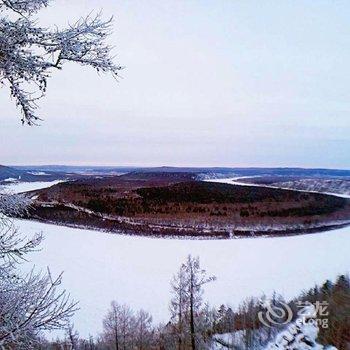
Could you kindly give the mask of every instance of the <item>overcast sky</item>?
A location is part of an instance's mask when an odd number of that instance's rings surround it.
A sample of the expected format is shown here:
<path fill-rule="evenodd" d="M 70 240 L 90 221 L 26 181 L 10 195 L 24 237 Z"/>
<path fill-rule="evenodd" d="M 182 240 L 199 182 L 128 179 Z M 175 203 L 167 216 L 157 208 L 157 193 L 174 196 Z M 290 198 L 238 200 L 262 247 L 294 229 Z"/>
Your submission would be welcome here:
<path fill-rule="evenodd" d="M 110 39 L 118 63 L 126 67 L 122 72 L 123 78 L 117 83 L 109 76 L 99 76 L 90 68 L 68 64 L 63 71 L 53 72 L 45 99 L 41 100 L 39 113 L 44 119 L 40 127 L 21 127 L 19 112 L 8 98 L 9 92 L 4 88 L 0 88 L 0 164 L 174 165 L 213 166 L 293 166 L 350 168 L 350 1 L 277 0 L 254 0 L 139 1 L 129 0 L 53 0 L 52 5 L 41 13 L 39 23 L 48 26 L 55 24 L 62 26 L 94 10 L 103 10 L 105 17 L 114 16 L 114 34 Z"/>

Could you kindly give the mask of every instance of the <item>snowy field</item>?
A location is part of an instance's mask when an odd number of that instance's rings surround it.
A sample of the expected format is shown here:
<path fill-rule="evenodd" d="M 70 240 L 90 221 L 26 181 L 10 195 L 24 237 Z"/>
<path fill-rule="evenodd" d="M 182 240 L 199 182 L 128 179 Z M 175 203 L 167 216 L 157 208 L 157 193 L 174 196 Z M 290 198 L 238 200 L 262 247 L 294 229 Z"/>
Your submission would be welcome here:
<path fill-rule="evenodd" d="M 74 324 L 82 336 L 95 335 L 101 330 L 103 317 L 108 309 L 111 300 L 129 304 L 134 309 L 143 308 L 153 314 L 155 322 L 168 320 L 168 304 L 170 297 L 170 279 L 188 254 L 200 256 L 202 264 L 208 272 L 217 276 L 218 280 L 208 285 L 206 289 L 205 298 L 213 305 L 228 303 L 235 306 L 248 296 L 257 296 L 262 293 L 271 294 L 273 289 L 287 297 L 296 296 L 303 288 L 308 288 L 329 278 L 335 278 L 337 274 L 350 272 L 350 227 L 323 233 L 281 238 L 238 239 L 232 240 L 185 240 L 146 238 L 115 235 L 90 230 L 76 229 L 24 220 L 15 220 L 22 233 L 30 236 L 36 232 L 43 232 L 45 239 L 42 245 L 42 251 L 30 255 L 31 261 L 23 265 L 24 270 L 35 264 L 37 269 L 46 269 L 47 265 L 55 275 L 64 270 L 64 286 L 71 294 L 73 298 L 80 301 L 80 309 L 74 317 Z"/>
<path fill-rule="evenodd" d="M 9 184 L 10 185 L 2 186 L 0 184 L 0 189 L 3 188 L 13 193 L 18 193 L 30 191 L 39 189 L 55 185 L 56 184 L 62 182 L 62 180 L 54 180 L 56 181 L 46 182 L 41 181 L 35 182 L 17 182 Z"/>

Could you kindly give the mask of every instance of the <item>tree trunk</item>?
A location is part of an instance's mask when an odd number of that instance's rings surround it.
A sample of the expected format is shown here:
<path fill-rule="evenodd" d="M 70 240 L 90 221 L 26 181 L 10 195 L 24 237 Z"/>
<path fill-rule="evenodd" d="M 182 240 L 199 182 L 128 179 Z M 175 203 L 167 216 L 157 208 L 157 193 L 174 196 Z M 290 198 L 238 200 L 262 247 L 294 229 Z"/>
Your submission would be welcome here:
<path fill-rule="evenodd" d="M 116 328 L 115 337 L 115 344 L 116 350 L 119 350 L 118 334 L 118 331 Z"/>
<path fill-rule="evenodd" d="M 179 327 L 178 344 L 178 349 L 181 350 L 182 350 L 182 342 L 183 330 L 183 326 L 182 321 L 183 323 L 182 316 L 182 295 L 183 291 L 180 289 L 179 307 L 179 316 L 178 314 L 179 320 Z"/>
<path fill-rule="evenodd" d="M 180 319 L 179 324 L 179 328 L 178 332 L 179 330 L 178 339 L 178 350 L 182 350 L 182 325 L 181 323 L 182 321 L 180 316 L 179 321 Z"/>
<path fill-rule="evenodd" d="M 191 340 L 192 350 L 195 350 L 196 347 L 195 342 L 195 334 L 194 321 L 193 308 L 191 304 L 191 311 L 190 309 L 191 315 L 190 325 L 191 329 Z"/>
<path fill-rule="evenodd" d="M 193 272 L 191 267 L 190 288 L 190 324 L 191 342 L 191 346 L 192 350 L 194 350 L 196 349 L 195 338 L 195 334 L 194 315 L 194 301 L 193 278 Z"/>

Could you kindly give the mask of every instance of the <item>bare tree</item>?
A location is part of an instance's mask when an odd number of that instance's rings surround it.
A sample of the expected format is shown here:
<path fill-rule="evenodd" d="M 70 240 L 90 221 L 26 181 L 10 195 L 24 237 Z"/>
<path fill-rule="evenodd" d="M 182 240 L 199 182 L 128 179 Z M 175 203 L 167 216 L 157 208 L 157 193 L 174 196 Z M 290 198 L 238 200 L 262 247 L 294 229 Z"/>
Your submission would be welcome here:
<path fill-rule="evenodd" d="M 153 333 L 152 326 L 152 316 L 147 312 L 141 309 L 137 312 L 136 317 L 136 343 L 137 349 L 142 350 L 149 349 L 152 343 L 152 337 Z"/>
<path fill-rule="evenodd" d="M 27 201 L 26 197 L 0 194 L 0 201 L 0 348 L 32 349 L 42 330 L 64 329 L 76 308 L 76 304 L 70 300 L 69 295 L 60 287 L 62 276 L 53 279 L 49 271 L 43 275 L 37 274 L 33 271 L 23 277 L 18 271 L 17 265 L 25 258 L 26 254 L 37 249 L 42 239 L 40 234 L 28 240 L 21 238 L 8 214 L 22 214 L 26 209 Z"/>
<path fill-rule="evenodd" d="M 78 350 L 79 348 L 79 333 L 75 330 L 74 329 L 74 325 L 70 323 L 69 322 L 66 333 L 66 337 L 70 345 L 70 349 L 73 350 Z"/>
<path fill-rule="evenodd" d="M 103 21 L 100 14 L 81 19 L 67 28 L 52 30 L 38 26 L 35 16 L 39 10 L 49 5 L 49 0 L 0 0 L 0 85 L 9 87 L 11 96 L 22 113 L 22 122 L 32 125 L 39 119 L 35 113 L 38 101 L 45 93 L 49 76 L 53 70 L 60 70 L 65 62 L 74 62 L 94 68 L 98 72 L 109 72 L 116 78 L 121 67 L 115 64 L 110 55 L 111 48 L 106 44 L 105 40 L 111 32 L 111 19 Z M 64 329 L 76 308 L 76 304 L 70 300 L 69 295 L 61 287 L 62 276 L 53 279 L 49 271 L 43 275 L 32 272 L 25 276 L 18 273 L 17 264 L 26 258 L 26 254 L 37 249 L 42 239 L 41 234 L 27 240 L 21 237 L 9 216 L 22 214 L 28 204 L 28 198 L 21 196 L 13 196 L 0 192 L 0 348 L 31 349 L 43 330 Z"/>
<path fill-rule="evenodd" d="M 199 258 L 189 255 L 185 263 L 181 265 L 179 272 L 173 279 L 172 285 L 173 297 L 171 304 L 173 309 L 173 317 L 179 322 L 178 327 L 179 332 L 183 332 L 179 336 L 179 347 L 182 346 L 182 342 L 186 335 L 186 331 L 190 338 L 190 346 L 192 350 L 196 349 L 200 339 L 200 335 L 197 328 L 202 311 L 202 304 L 203 286 L 208 283 L 217 279 L 213 276 L 208 276 L 205 270 L 201 268 Z"/>
<path fill-rule="evenodd" d="M 103 321 L 103 333 L 101 339 L 105 347 L 107 344 L 112 348 L 118 350 L 136 349 L 141 350 L 150 349 L 153 343 L 155 331 L 152 324 L 152 316 L 147 312 L 141 309 L 135 313 L 126 305 L 121 305 L 114 301 L 113 300 L 111 307 Z"/>
<path fill-rule="evenodd" d="M 51 30 L 38 26 L 34 15 L 42 8 L 48 6 L 49 0 L 0 0 L 0 11 L 3 15 L 0 19 L 0 84 L 8 86 L 16 104 L 22 111 L 22 122 L 31 125 L 40 118 L 34 113 L 37 108 L 37 100 L 44 96 L 47 86 L 47 81 L 52 71 L 61 69 L 64 62 L 74 62 L 92 67 L 98 72 L 109 72 L 116 78 L 121 67 L 115 64 L 110 56 L 111 48 L 104 41 L 111 32 L 111 19 L 104 21 L 99 13 L 95 16 L 90 15 L 79 20 L 65 29 L 60 29 Z"/>
<path fill-rule="evenodd" d="M 183 349 L 186 336 L 187 329 L 186 324 L 186 312 L 188 309 L 188 297 L 186 291 L 186 277 L 185 268 L 184 264 L 182 264 L 177 274 L 173 276 L 171 283 L 172 293 L 172 298 L 170 303 L 171 319 L 175 326 L 176 335 L 178 344 L 178 349 L 181 350 Z"/>
<path fill-rule="evenodd" d="M 187 274 L 187 278 L 188 288 L 187 292 L 189 297 L 190 326 L 191 338 L 191 342 L 192 350 L 196 350 L 196 333 L 195 314 L 200 308 L 202 303 L 203 285 L 216 279 L 213 275 L 208 277 L 205 270 L 201 269 L 200 264 L 199 257 L 193 258 L 190 256 L 188 256 L 187 261 L 185 265 L 185 270 Z"/>
<path fill-rule="evenodd" d="M 114 345 L 115 350 L 125 350 L 130 348 L 130 344 L 134 342 L 134 334 L 133 329 L 135 322 L 134 316 L 132 310 L 126 305 L 121 305 L 114 301 L 111 303 L 111 307 L 103 321 L 104 332 L 103 336 L 104 340 Z"/>

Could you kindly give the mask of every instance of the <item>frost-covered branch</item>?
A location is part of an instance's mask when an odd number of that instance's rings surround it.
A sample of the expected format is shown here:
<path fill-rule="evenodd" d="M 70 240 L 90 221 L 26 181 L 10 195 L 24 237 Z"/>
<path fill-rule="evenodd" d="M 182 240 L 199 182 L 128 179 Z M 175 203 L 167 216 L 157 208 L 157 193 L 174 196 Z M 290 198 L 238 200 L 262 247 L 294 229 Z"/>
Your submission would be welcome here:
<path fill-rule="evenodd" d="M 0 0 L 0 9 L 4 8 L 3 7 L 22 15 L 22 16 L 34 13 L 41 9 L 42 7 L 46 7 L 48 4 L 49 0 Z"/>
<path fill-rule="evenodd" d="M 9 215 L 14 216 L 23 215 L 31 201 L 23 195 L 13 195 L 9 193 L 0 193 L 0 348 L 9 349 L 34 349 L 36 340 L 43 330 L 64 329 L 76 308 L 76 303 L 70 300 L 69 295 L 61 288 L 62 274 L 53 280 L 49 271 L 45 274 L 38 274 L 33 271 L 23 277 L 17 270 L 17 264 L 26 259 L 26 254 L 37 250 L 43 236 L 39 234 L 28 240 L 18 233 L 13 220 Z"/>
<path fill-rule="evenodd" d="M 8 274 L 6 269 L 0 269 L 0 347 L 5 347 L 12 343 L 20 342 L 20 344 L 39 335 L 42 330 L 62 329 L 66 327 L 68 321 L 76 309 L 76 304 L 70 300 L 69 295 L 64 291 L 59 291 L 58 289 L 61 283 L 61 275 L 53 281 L 49 272 L 42 276 L 32 272 L 24 278 Z"/>
<path fill-rule="evenodd" d="M 111 33 L 112 18 L 106 21 L 102 19 L 101 14 L 91 15 L 81 19 L 67 28 L 62 30 L 58 29 L 52 30 L 38 26 L 33 18 L 33 14 L 48 4 L 48 0 L 0 0 L 0 11 L 18 13 L 17 18 L 12 20 L 7 16 L 0 17 L 0 84 L 8 86 L 13 99 L 22 112 L 22 122 L 32 125 L 39 119 L 35 112 L 37 108 L 37 100 L 45 95 L 47 84 L 47 80 L 53 70 L 62 68 L 64 62 L 74 62 L 92 67 L 98 72 L 111 73 L 114 77 L 118 76 L 121 66 L 115 64 L 111 55 L 111 47 L 106 43 L 106 39 Z"/>
<path fill-rule="evenodd" d="M 8 193 L 0 193 L 0 259 L 9 264 L 15 263 L 25 259 L 25 255 L 30 252 L 37 250 L 42 240 L 42 235 L 38 234 L 28 240 L 18 234 L 17 230 L 13 223 L 11 216 L 19 216 L 24 214 L 31 202 L 29 198 L 23 195 L 15 195 Z"/>

